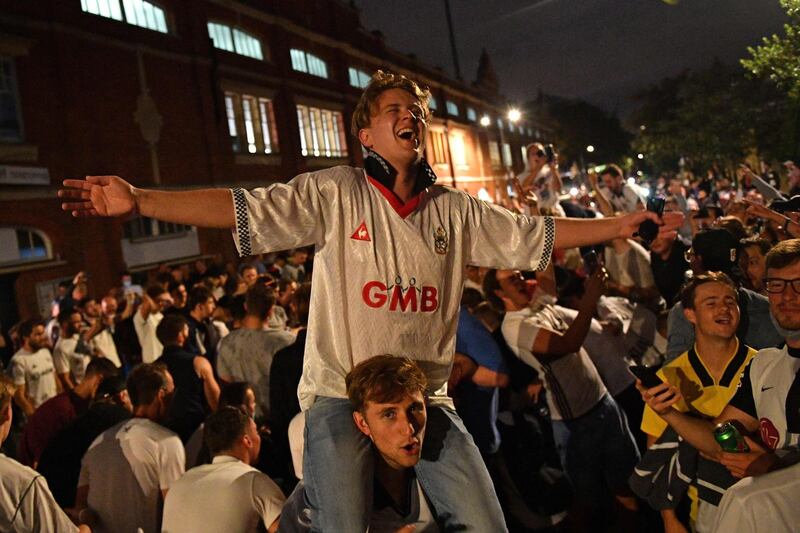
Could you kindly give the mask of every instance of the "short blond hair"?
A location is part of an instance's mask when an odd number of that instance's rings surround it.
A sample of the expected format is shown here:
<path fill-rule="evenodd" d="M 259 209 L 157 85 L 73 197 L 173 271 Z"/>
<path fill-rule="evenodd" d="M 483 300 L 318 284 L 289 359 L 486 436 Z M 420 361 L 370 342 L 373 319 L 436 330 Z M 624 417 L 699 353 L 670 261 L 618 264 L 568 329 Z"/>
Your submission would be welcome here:
<path fill-rule="evenodd" d="M 413 394 L 419 391 L 424 397 L 427 387 L 427 378 L 415 361 L 408 358 L 389 355 L 378 355 L 364 361 L 355 366 L 347 375 L 345 379 L 347 394 L 355 411 L 364 412 L 367 402 L 387 403 L 399 400 L 405 394 Z"/>
<path fill-rule="evenodd" d="M 0 415 L 7 409 L 16 391 L 16 387 L 11 378 L 3 374 L 0 374 Z"/>
<path fill-rule="evenodd" d="M 353 113 L 351 123 L 351 133 L 358 139 L 360 130 L 369 127 L 372 117 L 375 113 L 375 106 L 380 95 L 387 90 L 398 88 L 406 91 L 418 100 L 424 111 L 425 117 L 429 117 L 429 101 L 431 94 L 428 88 L 422 88 L 419 84 L 403 75 L 381 70 L 377 70 L 372 76 L 368 84 L 361 95 Z"/>

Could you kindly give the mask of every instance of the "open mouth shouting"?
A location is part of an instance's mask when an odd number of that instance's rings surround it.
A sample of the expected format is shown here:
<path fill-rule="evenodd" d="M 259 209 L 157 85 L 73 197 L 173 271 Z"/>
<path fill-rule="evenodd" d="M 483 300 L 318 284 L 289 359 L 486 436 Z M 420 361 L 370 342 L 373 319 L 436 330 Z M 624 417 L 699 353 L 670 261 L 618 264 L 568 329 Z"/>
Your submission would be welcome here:
<path fill-rule="evenodd" d="M 405 143 L 407 143 L 412 149 L 417 150 L 420 145 L 420 141 L 418 133 L 416 129 L 411 127 L 405 127 L 396 131 L 395 133 L 398 138 Z"/>
<path fill-rule="evenodd" d="M 415 441 L 412 442 L 401 447 L 401 448 L 406 455 L 419 455 L 421 447 L 419 441 Z"/>

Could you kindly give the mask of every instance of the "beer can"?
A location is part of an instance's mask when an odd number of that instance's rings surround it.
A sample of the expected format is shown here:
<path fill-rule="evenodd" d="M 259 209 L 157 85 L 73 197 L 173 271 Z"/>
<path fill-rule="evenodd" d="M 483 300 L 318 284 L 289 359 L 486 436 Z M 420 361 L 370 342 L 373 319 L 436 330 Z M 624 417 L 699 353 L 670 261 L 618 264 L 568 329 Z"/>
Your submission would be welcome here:
<path fill-rule="evenodd" d="M 713 433 L 716 440 L 724 451 L 742 453 L 750 451 L 749 447 L 735 424 L 730 420 L 717 425 Z"/>

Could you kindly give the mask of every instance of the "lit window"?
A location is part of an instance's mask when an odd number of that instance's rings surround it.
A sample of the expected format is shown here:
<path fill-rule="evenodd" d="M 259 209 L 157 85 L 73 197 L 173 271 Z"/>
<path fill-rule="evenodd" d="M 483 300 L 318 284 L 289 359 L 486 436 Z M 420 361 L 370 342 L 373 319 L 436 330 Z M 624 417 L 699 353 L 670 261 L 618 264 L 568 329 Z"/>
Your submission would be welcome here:
<path fill-rule="evenodd" d="M 510 121 L 508 123 L 508 130 L 509 132 L 513 132 L 514 130 L 514 123 Z"/>
<path fill-rule="evenodd" d="M 22 263 L 46 260 L 52 258 L 52 248 L 48 238 L 43 232 L 32 228 L 18 227 L 1 227 L 0 232 L 0 264 L 5 265 L 17 263 Z"/>
<path fill-rule="evenodd" d="M 461 167 L 467 167 L 467 162 L 464 139 L 463 135 L 459 133 L 450 134 L 450 151 L 454 165 Z"/>
<path fill-rule="evenodd" d="M 153 237 L 181 236 L 186 233 L 192 230 L 192 226 L 174 223 L 164 222 L 154 219 L 146 217 L 137 217 L 124 223 L 123 228 L 123 237 L 130 240 L 135 240 Z"/>
<path fill-rule="evenodd" d="M 270 154 L 278 151 L 277 136 L 272 101 L 268 98 L 225 92 L 225 103 L 228 131 L 231 138 L 232 148 L 235 153 L 246 152 L 252 154 Z"/>
<path fill-rule="evenodd" d="M 432 96 L 430 96 L 428 104 L 428 106 L 431 111 L 436 110 L 438 105 L 437 102 L 436 98 Z"/>
<path fill-rule="evenodd" d="M 328 79 L 327 63 L 320 58 L 308 52 L 297 49 L 291 49 L 290 52 L 293 70 Z"/>
<path fill-rule="evenodd" d="M 364 71 L 351 67 L 350 66 L 348 70 L 349 76 L 349 82 L 351 86 L 359 88 L 365 88 L 368 84 L 370 80 L 371 76 Z"/>
<path fill-rule="evenodd" d="M 165 11 L 156 5 L 145 0 L 97 0 L 81 0 L 81 7 L 84 12 L 119 21 L 123 21 L 129 24 L 164 33 L 168 33 Z"/>
<path fill-rule="evenodd" d="M 435 164 L 447 164 L 445 141 L 444 133 L 440 131 L 429 131 L 432 151 L 429 158 L 429 162 Z"/>
<path fill-rule="evenodd" d="M 498 118 L 497 117 L 497 121 L 496 121 L 498 129 L 503 129 L 504 127 L 504 123 L 502 119 Z"/>
<path fill-rule="evenodd" d="M 506 167 L 510 167 L 513 164 L 511 148 L 509 143 L 503 143 L 503 161 Z"/>
<path fill-rule="evenodd" d="M 459 114 L 459 109 L 456 103 L 453 102 L 449 100 L 447 102 L 446 100 L 446 105 L 447 113 L 450 115 L 454 116 L 458 116 Z"/>
<path fill-rule="evenodd" d="M 471 107 L 467 107 L 466 111 L 466 115 L 468 120 L 473 122 L 477 121 L 477 114 L 475 109 Z"/>
<path fill-rule="evenodd" d="M 528 157 L 527 151 L 527 147 L 525 146 L 520 146 L 520 149 L 522 157 L 522 161 L 527 161 Z"/>
<path fill-rule="evenodd" d="M 19 142 L 23 140 L 22 125 L 16 80 L 15 67 L 13 60 L 7 57 L 0 57 L 0 141 L 11 142 Z"/>
<path fill-rule="evenodd" d="M 301 152 L 303 156 L 323 157 L 346 157 L 348 153 L 346 144 L 344 124 L 341 112 L 302 105 L 296 105 L 297 116 L 301 145 Z"/>
<path fill-rule="evenodd" d="M 213 42 L 215 48 L 220 49 L 256 59 L 263 60 L 263 55 L 261 43 L 257 38 L 241 30 L 220 23 L 208 22 L 207 26 L 209 35 Z"/>
<path fill-rule="evenodd" d="M 492 166 L 496 167 L 500 167 L 502 164 L 500 156 L 500 152 L 498 143 L 494 141 L 489 141 L 489 149 L 490 159 Z"/>

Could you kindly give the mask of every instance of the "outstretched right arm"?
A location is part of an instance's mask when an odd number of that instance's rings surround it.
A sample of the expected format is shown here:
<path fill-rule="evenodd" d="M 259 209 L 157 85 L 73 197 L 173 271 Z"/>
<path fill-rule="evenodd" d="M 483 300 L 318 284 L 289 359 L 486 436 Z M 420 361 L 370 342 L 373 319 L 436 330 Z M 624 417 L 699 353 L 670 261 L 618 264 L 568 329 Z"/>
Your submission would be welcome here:
<path fill-rule="evenodd" d="M 202 227 L 219 228 L 233 228 L 235 224 L 235 215 L 230 189 L 204 189 L 188 191 L 166 191 L 137 188 L 117 176 L 87 176 L 85 180 L 69 179 L 63 181 L 64 188 L 58 191 L 58 196 L 63 199 L 62 209 L 70 211 L 74 217 L 87 216 L 122 216 L 136 213 L 163 221 Z"/>

